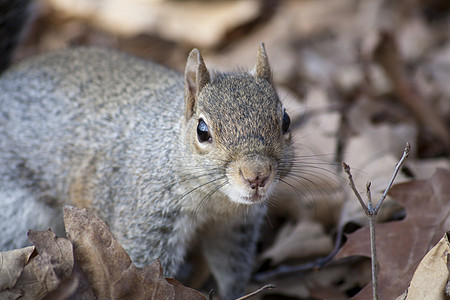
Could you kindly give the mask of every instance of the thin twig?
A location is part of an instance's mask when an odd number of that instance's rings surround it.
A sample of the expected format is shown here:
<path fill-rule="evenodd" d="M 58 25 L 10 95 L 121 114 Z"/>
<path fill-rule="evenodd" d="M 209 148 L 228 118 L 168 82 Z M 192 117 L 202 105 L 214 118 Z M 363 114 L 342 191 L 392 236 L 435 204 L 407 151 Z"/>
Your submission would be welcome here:
<path fill-rule="evenodd" d="M 359 194 L 354 183 L 352 175 L 350 171 L 350 166 L 344 162 L 343 163 L 344 171 L 348 174 L 349 182 L 349 184 L 357 198 L 364 210 L 366 214 L 368 213 L 368 209 L 366 205 Z"/>
<path fill-rule="evenodd" d="M 372 277 L 372 281 L 373 289 L 372 287 L 373 294 L 373 298 L 374 300 L 378 299 L 378 265 L 376 247 L 375 221 L 376 215 L 370 215 L 369 218 L 370 241 L 371 249 L 371 261 Z"/>
<path fill-rule="evenodd" d="M 243 300 L 248 299 L 260 293 L 265 290 L 270 289 L 274 289 L 277 287 L 273 284 L 268 284 L 264 286 L 255 291 L 248 294 L 237 299 L 235 300 Z"/>
<path fill-rule="evenodd" d="M 333 259 L 335 255 L 339 252 L 341 246 L 344 226 L 340 226 L 337 233 L 337 236 L 333 250 L 325 257 L 319 258 L 313 262 L 304 263 L 299 265 L 281 265 L 276 268 L 272 270 L 259 273 L 255 274 L 252 279 L 259 282 L 265 282 L 272 279 L 282 276 L 290 275 L 291 274 L 313 270 L 317 270 L 322 268 L 326 264 Z"/>
<path fill-rule="evenodd" d="M 394 172 L 389 182 L 387 187 L 384 192 L 380 200 L 375 208 L 375 214 L 377 214 L 379 209 L 380 209 L 382 203 L 386 197 L 395 179 L 405 160 L 409 155 L 410 149 L 410 144 L 406 143 L 403 154 L 400 160 L 397 164 L 395 168 Z"/>
<path fill-rule="evenodd" d="M 370 187 L 371 187 L 371 182 L 368 182 L 366 186 L 366 194 L 368 201 L 368 208 L 369 212 L 368 216 L 369 220 L 370 240 L 371 250 L 371 259 L 372 281 L 373 289 L 372 287 L 373 297 L 374 300 L 378 299 L 378 266 L 377 262 L 376 243 L 375 223 L 375 219 L 378 211 L 374 211 Z"/>
<path fill-rule="evenodd" d="M 378 270 L 378 266 L 376 248 L 375 220 L 378 213 L 382 204 L 394 181 L 405 159 L 408 157 L 410 149 L 410 144 L 406 143 L 403 154 L 400 160 L 397 164 L 395 168 L 394 172 L 381 198 L 374 209 L 372 199 L 370 188 L 371 184 L 369 181 L 366 186 L 366 193 L 368 200 L 368 206 L 365 204 L 356 188 L 355 184 L 354 184 L 349 165 L 343 162 L 344 171 L 348 174 L 349 184 L 360 203 L 363 209 L 369 220 L 370 239 L 371 251 L 372 275 L 373 297 L 374 300 L 378 300 L 378 282 L 377 278 Z"/>

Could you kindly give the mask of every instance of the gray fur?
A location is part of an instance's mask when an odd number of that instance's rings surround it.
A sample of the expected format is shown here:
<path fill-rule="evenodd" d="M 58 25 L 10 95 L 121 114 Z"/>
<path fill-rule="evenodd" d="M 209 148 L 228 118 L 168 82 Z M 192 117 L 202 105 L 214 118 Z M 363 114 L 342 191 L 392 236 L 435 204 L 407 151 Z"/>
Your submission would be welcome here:
<path fill-rule="evenodd" d="M 215 74 L 208 71 L 198 51 L 191 53 L 185 77 L 159 65 L 106 49 L 80 48 L 51 53 L 34 58 L 6 71 L 0 78 L 0 207 L 10 207 L 0 223 L 0 243 L 0 250 L 21 246 L 26 229 L 44 229 L 50 225 L 61 226 L 60 209 L 64 203 L 88 208 L 104 219 L 137 265 L 142 266 L 159 257 L 167 276 L 174 276 L 182 263 L 186 252 L 199 243 L 224 299 L 230 299 L 242 294 L 250 276 L 260 222 L 265 210 L 264 202 L 251 205 L 230 201 L 235 178 L 245 190 L 247 182 L 235 174 L 243 164 L 258 177 L 260 166 L 272 170 L 270 180 L 273 185 L 286 174 L 292 162 L 291 135 L 280 132 L 283 110 L 269 77 L 267 57 L 255 76 L 250 73 Z M 199 143 L 196 128 L 201 117 L 205 118 L 212 135 L 212 142 Z M 28 218 L 31 209 L 36 213 L 44 212 L 47 218 Z M 189 81 L 196 88 L 190 89 L 184 85 Z M 20 226 L 9 220 L 20 220 Z"/>

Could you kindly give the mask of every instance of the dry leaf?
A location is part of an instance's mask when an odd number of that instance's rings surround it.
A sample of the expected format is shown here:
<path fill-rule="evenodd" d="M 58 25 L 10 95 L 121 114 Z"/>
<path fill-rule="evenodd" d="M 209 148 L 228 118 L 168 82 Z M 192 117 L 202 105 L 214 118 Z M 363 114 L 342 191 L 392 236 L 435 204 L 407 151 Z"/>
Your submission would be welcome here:
<path fill-rule="evenodd" d="M 37 252 L 41 255 L 47 253 L 51 260 L 51 264 L 56 273 L 58 278 L 64 278 L 69 276 L 72 272 L 74 262 L 72 245 L 70 241 L 64 238 L 59 238 L 50 230 L 45 231 L 35 231 L 31 230 L 28 232 L 28 236 L 31 242 L 35 245 Z"/>
<path fill-rule="evenodd" d="M 271 259 L 271 264 L 276 265 L 287 259 L 302 258 L 314 256 L 326 255 L 330 253 L 333 248 L 333 243 L 331 237 L 325 234 L 322 226 L 318 223 L 315 223 L 306 221 L 295 224 L 286 224 L 279 232 L 273 245 L 262 254 L 262 259 Z"/>
<path fill-rule="evenodd" d="M 25 265 L 16 283 L 13 288 L 5 290 L 0 293 L 0 299 L 16 299 L 20 297 L 21 300 L 36 300 L 40 299 L 46 295 L 47 291 L 45 285 L 41 282 L 40 282 L 35 273 L 34 262 L 37 256 L 35 256 Z"/>
<path fill-rule="evenodd" d="M 36 245 L 34 246 L 9 252 L 12 253 L 19 253 L 23 251 L 30 254 L 35 249 L 37 255 L 30 259 L 22 262 L 26 266 L 15 265 L 10 271 L 16 278 L 17 271 L 20 275 L 14 285 L 9 287 L 9 290 L 0 292 L 0 298 L 14 299 L 18 294 L 23 299 L 41 299 L 49 293 L 57 288 L 61 280 L 67 277 L 72 273 L 73 263 L 72 245 L 67 239 L 58 238 L 51 230 L 41 232 L 37 231 L 30 231 L 28 235 L 30 239 Z M 7 261 L 15 262 L 12 257 Z"/>
<path fill-rule="evenodd" d="M 450 232 L 447 232 L 434 248 L 432 248 L 422 260 L 416 270 L 409 286 L 405 297 L 400 296 L 396 300 L 416 300 L 429 299 L 442 300 L 446 299 L 445 294 L 445 287 L 449 279 L 450 272 L 448 267 L 450 251 L 449 236 Z"/>
<path fill-rule="evenodd" d="M 53 265 L 52 264 L 52 258 L 47 252 L 43 252 L 43 253 L 35 257 L 32 261 L 31 266 L 32 270 L 36 277 L 38 281 L 42 284 L 43 288 L 47 293 L 54 290 L 59 286 L 60 280 L 57 276 Z"/>
<path fill-rule="evenodd" d="M 75 259 L 87 277 L 97 298 L 102 299 L 131 299 L 135 300 L 142 299 L 205 299 L 201 294 L 188 288 L 173 285 L 163 277 L 162 269 L 159 260 L 141 269 L 135 266 L 126 252 L 116 240 L 105 223 L 86 210 L 64 206 L 64 220 L 68 237 L 73 242 Z"/>
<path fill-rule="evenodd" d="M 0 291 L 8 289 L 12 289 L 16 283 L 26 264 L 28 263 L 29 259 L 35 248 L 34 246 L 24 248 L 0 253 Z M 0 296 L 3 294 L 0 292 Z"/>
<path fill-rule="evenodd" d="M 71 275 L 70 277 L 61 282 L 55 290 L 46 295 L 45 300 L 66 300 L 74 294 L 79 286 L 79 277 L 75 275 Z M 92 294 L 92 297 L 84 297 L 84 295 L 78 294 L 76 298 L 74 299 L 91 300 L 95 300 L 95 298 Z"/>
<path fill-rule="evenodd" d="M 422 258 L 450 226 L 450 171 L 441 169 L 435 173 L 431 179 L 404 183 L 395 185 L 388 194 L 406 209 L 406 218 L 402 221 L 377 224 L 376 229 L 376 238 L 379 267 L 379 274 L 378 278 L 380 294 L 379 299 L 393 299 L 404 291 L 410 281 L 414 271 Z M 337 259 L 355 255 L 360 255 L 370 257 L 370 252 L 368 228 L 366 227 L 348 236 L 348 240 L 336 257 Z M 368 299 L 371 294 L 371 286 L 369 283 L 354 299 Z"/>
<path fill-rule="evenodd" d="M 103 29 L 125 36 L 136 36 L 143 33 L 156 34 L 170 40 L 177 40 L 200 47 L 211 47 L 217 45 L 229 31 L 250 22 L 259 16 L 261 5 L 259 1 L 248 0 L 230 1 L 209 1 L 205 2 L 191 1 L 176 2 L 170 1 L 120 1 L 102 0 L 97 2 L 87 1 L 77 1 L 76 6 L 72 1 L 62 0 L 47 0 L 48 4 L 61 13 L 72 17 L 87 18 L 90 22 Z"/>

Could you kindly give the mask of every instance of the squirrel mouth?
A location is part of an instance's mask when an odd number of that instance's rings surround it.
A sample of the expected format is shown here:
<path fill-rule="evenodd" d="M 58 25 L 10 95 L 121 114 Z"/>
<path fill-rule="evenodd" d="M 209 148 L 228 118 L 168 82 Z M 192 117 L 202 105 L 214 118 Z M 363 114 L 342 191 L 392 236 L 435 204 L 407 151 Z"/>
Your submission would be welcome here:
<path fill-rule="evenodd" d="M 242 199 L 250 204 L 254 204 L 262 202 L 266 197 L 263 195 L 258 194 L 260 193 L 254 193 L 253 195 L 247 196 L 241 196 Z"/>

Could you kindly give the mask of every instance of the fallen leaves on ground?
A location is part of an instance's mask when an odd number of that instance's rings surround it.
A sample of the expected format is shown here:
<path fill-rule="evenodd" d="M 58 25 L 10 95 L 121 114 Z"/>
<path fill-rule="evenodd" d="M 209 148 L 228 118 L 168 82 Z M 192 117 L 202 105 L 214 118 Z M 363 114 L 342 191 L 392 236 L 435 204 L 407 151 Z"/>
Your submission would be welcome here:
<path fill-rule="evenodd" d="M 329 241 L 338 242 L 342 232 L 350 232 L 368 224 L 367 218 L 352 193 L 347 192 L 347 181 L 341 173 L 341 160 L 350 163 L 358 190 L 363 190 L 367 181 L 372 181 L 373 198 L 378 200 L 407 141 L 412 145 L 411 155 L 395 182 L 404 183 L 413 180 L 428 180 L 438 168 L 450 169 L 448 138 L 450 111 L 450 36 L 448 32 L 450 21 L 450 2 L 445 0 L 401 1 L 377 0 L 321 0 L 251 1 L 245 0 L 223 1 L 118 1 L 102 0 L 100 6 L 82 1 L 75 6 L 64 0 L 45 0 L 39 2 L 40 9 L 36 13 L 36 20 L 17 58 L 73 45 L 97 45 L 116 48 L 163 63 L 179 71 L 184 71 L 187 54 L 196 46 L 202 51 L 207 65 L 220 70 L 254 67 L 257 44 L 265 42 L 275 82 L 279 88 L 280 98 L 291 116 L 293 139 L 297 148 L 294 175 L 286 179 L 287 184 L 279 186 L 276 199 L 271 200 L 260 240 L 260 260 L 256 262 L 258 273 L 304 264 L 316 266 L 293 274 L 276 275 L 270 280 L 277 283 L 277 290 L 271 292 L 271 299 L 290 297 L 297 299 L 343 299 L 354 295 L 370 281 L 370 265 L 367 257 L 349 257 L 345 260 L 333 261 L 319 268 L 314 261 L 331 249 Z M 407 214 L 407 219 L 417 223 L 435 218 L 433 208 L 425 202 L 421 212 L 407 203 L 396 203 L 393 195 L 384 202 L 376 221 L 383 222 L 397 220 Z M 78 269 L 73 272 L 78 275 L 64 280 L 59 286 L 85 285 L 84 271 Z M 435 225 L 428 230 L 420 228 L 430 247 L 442 234 Z M 412 257 L 416 264 L 427 251 L 401 246 L 404 256 Z M 360 238 L 349 241 L 353 247 L 366 249 L 368 241 L 362 234 Z M 412 228 L 405 228 L 405 235 L 417 227 L 411 223 Z M 102 287 L 99 281 L 99 289 L 107 291 L 116 287 Z M 407 270 L 410 277 L 415 268 L 412 264 Z M 411 211 L 422 214 L 411 220 Z M 406 264 L 404 257 L 394 264 Z M 390 239 L 391 232 L 386 229 L 386 240 Z M 252 290 L 261 286 L 258 282 L 252 285 Z M 389 228 L 394 223 L 378 224 Z M 143 269 L 138 278 L 146 277 Z M 126 268 L 128 261 L 119 268 Z M 379 236 L 380 244 L 385 237 Z M 92 254 L 101 257 L 101 252 Z"/>
<path fill-rule="evenodd" d="M 204 299 L 201 294 L 191 289 L 183 287 L 173 281 L 169 281 L 163 277 L 161 264 L 157 261 L 141 269 L 135 266 L 128 255 L 115 238 L 105 223 L 84 209 L 79 209 L 72 207 L 64 207 L 64 218 L 67 235 L 73 244 L 75 257 L 90 283 L 95 294 L 98 299 L 107 299 L 111 298 L 126 299 Z"/>
<path fill-rule="evenodd" d="M 134 300 L 145 299 L 207 299 L 198 292 L 184 286 L 176 280 L 164 277 L 160 262 L 156 261 L 142 268 L 137 268 L 131 261 L 130 257 L 116 240 L 105 223 L 86 210 L 72 207 L 64 207 L 64 218 L 68 239 L 56 237 L 52 231 L 29 231 L 29 238 L 34 246 L 7 252 L 0 253 L 0 299 L 41 299 L 47 296 L 51 299 L 130 299 Z"/>

